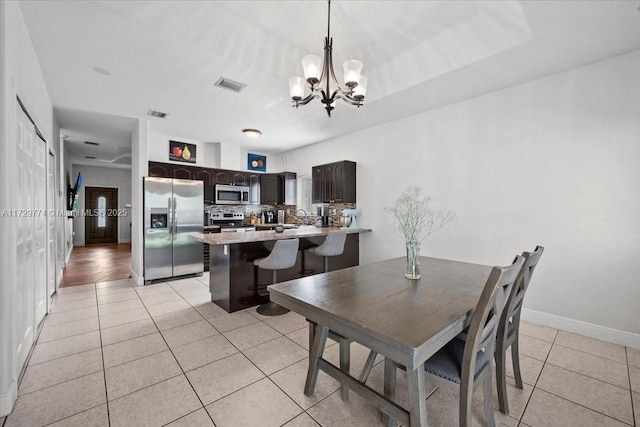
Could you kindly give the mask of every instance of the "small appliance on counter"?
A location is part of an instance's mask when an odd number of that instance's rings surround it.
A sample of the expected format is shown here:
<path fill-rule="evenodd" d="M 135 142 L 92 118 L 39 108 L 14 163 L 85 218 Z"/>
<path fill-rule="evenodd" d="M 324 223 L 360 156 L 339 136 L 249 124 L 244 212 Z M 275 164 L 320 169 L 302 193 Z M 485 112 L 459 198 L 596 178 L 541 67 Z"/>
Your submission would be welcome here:
<path fill-rule="evenodd" d="M 317 214 L 318 218 L 316 221 L 316 227 L 328 227 L 329 225 L 329 207 L 327 206 L 318 206 L 317 209 Z"/>
<path fill-rule="evenodd" d="M 281 209 L 277 211 L 277 220 L 278 224 L 284 224 L 285 220 L 285 211 Z"/>
<path fill-rule="evenodd" d="M 266 222 L 267 224 L 271 224 L 276 223 L 276 218 L 273 211 L 270 211 L 266 212 Z"/>
<path fill-rule="evenodd" d="M 359 213 L 360 212 L 356 209 L 345 209 L 341 212 L 344 218 L 344 224 L 343 228 L 353 229 L 358 228 L 357 221 L 356 223 L 356 218 Z"/>

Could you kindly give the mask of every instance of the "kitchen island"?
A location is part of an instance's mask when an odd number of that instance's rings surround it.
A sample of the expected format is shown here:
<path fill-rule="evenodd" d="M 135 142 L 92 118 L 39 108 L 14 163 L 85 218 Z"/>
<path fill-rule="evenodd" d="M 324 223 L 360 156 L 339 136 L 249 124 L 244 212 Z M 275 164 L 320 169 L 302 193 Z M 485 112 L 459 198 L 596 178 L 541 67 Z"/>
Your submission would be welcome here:
<path fill-rule="evenodd" d="M 211 301 L 230 313 L 263 303 L 267 301 L 265 286 L 271 284 L 271 270 L 258 269 L 259 292 L 255 291 L 253 261 L 258 258 L 265 257 L 269 254 L 276 240 L 297 238 L 301 240 L 301 247 L 308 247 L 321 244 L 328 233 L 340 228 L 317 228 L 313 226 L 302 226 L 277 233 L 273 230 L 209 234 L 191 234 L 192 238 L 209 245 L 210 251 L 209 268 Z M 359 234 L 372 231 L 369 229 L 346 229 L 347 235 L 343 255 L 328 258 L 330 271 L 359 265 Z M 305 269 L 315 271 L 311 274 L 323 273 L 324 259 L 307 251 L 305 255 Z M 278 282 L 289 280 L 301 277 L 301 256 L 298 255 L 295 267 L 285 270 L 278 270 Z"/>

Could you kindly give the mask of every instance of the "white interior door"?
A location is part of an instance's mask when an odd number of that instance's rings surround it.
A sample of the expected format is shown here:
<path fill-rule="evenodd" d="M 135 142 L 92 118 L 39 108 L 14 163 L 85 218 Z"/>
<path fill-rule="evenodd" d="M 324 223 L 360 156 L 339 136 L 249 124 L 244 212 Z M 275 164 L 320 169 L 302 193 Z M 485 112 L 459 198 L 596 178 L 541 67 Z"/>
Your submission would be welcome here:
<path fill-rule="evenodd" d="M 56 216 L 51 214 L 55 209 L 55 167 L 56 163 L 54 154 L 50 152 L 48 157 L 47 180 L 47 209 L 49 213 L 46 218 L 47 222 L 48 235 L 47 264 L 48 268 L 47 273 L 47 294 L 50 298 L 56 290 L 56 220 Z"/>
<path fill-rule="evenodd" d="M 14 193 L 16 200 L 16 206 L 23 210 L 24 215 L 17 215 L 16 220 L 17 231 L 16 252 L 16 301 L 17 301 L 15 322 L 16 349 L 17 363 L 18 367 L 23 366 L 34 339 L 35 302 L 34 287 L 34 249 L 35 231 L 33 225 L 33 218 L 25 214 L 34 209 L 34 142 L 35 134 L 34 127 L 20 106 L 16 103 L 16 123 L 17 127 L 16 142 L 16 187 Z"/>
<path fill-rule="evenodd" d="M 47 219 L 46 215 L 47 203 L 47 149 L 45 141 L 36 136 L 33 143 L 34 151 L 34 189 L 33 194 L 34 198 L 33 202 L 36 215 L 32 218 L 35 231 L 34 242 L 34 258 L 32 267 L 34 270 L 34 301 L 35 305 L 34 320 L 34 325 L 37 326 L 47 313 L 47 250 L 48 246 L 47 233 Z"/>

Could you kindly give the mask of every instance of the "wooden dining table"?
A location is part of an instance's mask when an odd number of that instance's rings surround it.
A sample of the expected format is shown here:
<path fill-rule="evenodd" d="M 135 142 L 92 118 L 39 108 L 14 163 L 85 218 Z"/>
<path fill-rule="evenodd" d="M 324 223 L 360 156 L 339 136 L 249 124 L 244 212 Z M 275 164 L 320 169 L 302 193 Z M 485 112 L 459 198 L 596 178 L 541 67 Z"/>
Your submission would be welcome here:
<path fill-rule="evenodd" d="M 305 395 L 313 394 L 318 371 L 322 370 L 340 382 L 343 389 L 353 390 L 368 400 L 385 414 L 402 423 L 412 426 L 427 426 L 424 362 L 467 327 L 491 270 L 491 266 L 434 258 L 420 257 L 421 280 L 410 280 L 404 277 L 406 258 L 396 258 L 288 281 L 269 286 L 270 296 L 272 301 L 306 317 L 310 322 L 311 340 L 308 375 L 305 386 Z M 385 357 L 385 376 L 384 395 L 349 374 L 348 359 L 338 368 L 322 357 L 326 339 L 329 335 L 343 337 L 341 345 L 349 341 L 356 341 Z M 395 363 L 406 367 L 409 399 L 409 408 L 403 408 L 395 402 Z"/>

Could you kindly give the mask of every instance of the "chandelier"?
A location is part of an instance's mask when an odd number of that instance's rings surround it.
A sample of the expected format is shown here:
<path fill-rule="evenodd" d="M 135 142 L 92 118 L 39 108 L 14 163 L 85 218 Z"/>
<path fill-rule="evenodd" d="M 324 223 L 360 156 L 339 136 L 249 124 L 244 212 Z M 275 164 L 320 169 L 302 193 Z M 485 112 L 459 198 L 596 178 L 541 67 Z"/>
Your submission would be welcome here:
<path fill-rule="evenodd" d="M 337 99 L 341 99 L 351 105 L 360 107 L 363 103 L 365 97 L 368 78 L 360 75 L 363 65 L 361 61 L 351 59 L 344 62 L 344 86 L 339 84 L 335 75 L 332 58 L 332 39 L 330 35 L 330 0 L 328 0 L 328 28 L 324 46 L 324 62 L 321 64 L 321 58 L 316 55 L 307 55 L 301 60 L 305 78 L 297 77 L 289 78 L 290 94 L 295 107 L 308 104 L 311 100 L 316 98 L 320 100 L 326 110 L 329 117 Z M 304 98 L 305 86 L 305 80 L 309 85 L 311 92 Z"/>

